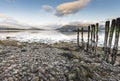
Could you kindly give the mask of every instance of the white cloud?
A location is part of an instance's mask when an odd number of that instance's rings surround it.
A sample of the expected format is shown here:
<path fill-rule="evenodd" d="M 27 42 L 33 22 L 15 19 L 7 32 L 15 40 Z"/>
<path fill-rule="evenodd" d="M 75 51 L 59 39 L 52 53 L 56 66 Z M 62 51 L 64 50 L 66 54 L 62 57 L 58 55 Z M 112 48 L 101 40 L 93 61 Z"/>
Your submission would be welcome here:
<path fill-rule="evenodd" d="M 22 28 L 26 29 L 31 27 L 31 26 L 25 23 L 20 22 L 12 18 L 8 18 L 10 19 L 4 19 L 1 21 L 0 22 L 0 27 L 3 26 L 15 28 L 21 28 L 24 29 Z"/>
<path fill-rule="evenodd" d="M 92 24 L 93 24 L 97 23 L 92 21 L 80 20 L 82 21 L 76 21 L 68 23 L 71 25 L 75 25 L 85 27 L 87 27 Z"/>
<path fill-rule="evenodd" d="M 114 19 L 115 19 L 119 18 L 115 16 L 111 17 L 110 17 L 105 20 L 110 21 Z"/>
<path fill-rule="evenodd" d="M 64 16 L 76 13 L 87 5 L 90 1 L 91 0 L 76 0 L 78 1 L 64 3 L 57 6 L 55 15 L 60 17 L 63 16 Z"/>
<path fill-rule="evenodd" d="M 0 13 L 0 18 L 12 18 L 12 17 L 6 14 Z"/>
<path fill-rule="evenodd" d="M 53 11 L 53 7 L 48 5 L 43 5 L 42 8 L 44 10 L 47 12 L 52 12 Z"/>

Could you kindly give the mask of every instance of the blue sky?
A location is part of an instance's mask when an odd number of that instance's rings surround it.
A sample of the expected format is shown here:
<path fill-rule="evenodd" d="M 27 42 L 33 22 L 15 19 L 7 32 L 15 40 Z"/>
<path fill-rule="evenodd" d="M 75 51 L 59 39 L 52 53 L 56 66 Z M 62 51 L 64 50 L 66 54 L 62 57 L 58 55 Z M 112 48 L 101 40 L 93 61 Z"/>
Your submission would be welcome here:
<path fill-rule="evenodd" d="M 78 8 L 76 12 L 67 13 L 67 15 L 61 12 L 62 14 L 62 16 L 57 16 L 55 15 L 56 9 L 58 6 L 63 4 L 64 3 L 74 2 L 77 0 L 0 0 L 0 15 L 2 14 L 3 17 L 0 16 L 0 19 L 5 20 L 3 19 L 9 18 L 17 20 L 17 21 L 33 25 L 37 25 L 56 24 L 60 24 L 72 22 L 79 21 L 102 21 L 111 18 L 119 17 L 120 11 L 120 0 L 90 0 L 87 4 L 82 6 L 83 7 L 79 9 Z M 51 11 L 49 12 L 44 9 L 43 6 L 47 6 L 48 9 L 51 9 Z M 61 7 L 60 9 L 62 9 Z M 51 8 L 48 8 L 49 7 Z"/>

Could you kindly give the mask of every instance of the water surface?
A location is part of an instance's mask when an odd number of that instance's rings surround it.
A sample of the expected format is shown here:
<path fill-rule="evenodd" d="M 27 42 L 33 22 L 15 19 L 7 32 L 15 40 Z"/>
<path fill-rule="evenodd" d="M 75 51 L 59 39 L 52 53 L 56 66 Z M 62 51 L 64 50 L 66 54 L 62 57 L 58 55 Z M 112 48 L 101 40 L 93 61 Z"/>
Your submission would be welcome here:
<path fill-rule="evenodd" d="M 70 41 L 76 42 L 76 36 L 77 38 L 76 32 L 61 32 L 54 30 L 28 30 L 14 31 L 16 30 L 12 31 L 13 30 L 9 31 L 0 31 L 0 39 L 3 40 L 7 38 L 5 37 L 10 37 L 10 39 L 17 40 L 23 42 L 34 42 L 49 43 L 53 43 L 61 41 L 69 42 Z M 99 46 L 103 46 L 104 40 L 104 31 L 100 31 L 99 34 L 99 39 L 98 44 Z M 87 32 L 85 32 L 84 35 L 84 41 L 87 41 Z M 80 42 L 81 40 L 81 33 L 80 35 Z M 119 42 L 119 49 L 120 47 L 120 40 Z M 114 42 L 113 40 L 112 44 L 112 46 Z M 113 39 L 114 41 L 114 38 Z"/>

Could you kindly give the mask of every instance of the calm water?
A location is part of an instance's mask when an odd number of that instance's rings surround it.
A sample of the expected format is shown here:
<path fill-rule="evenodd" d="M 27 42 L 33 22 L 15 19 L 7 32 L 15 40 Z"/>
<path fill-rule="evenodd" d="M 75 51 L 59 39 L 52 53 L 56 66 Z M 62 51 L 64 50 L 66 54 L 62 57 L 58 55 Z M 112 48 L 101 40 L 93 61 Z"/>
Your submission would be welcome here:
<path fill-rule="evenodd" d="M 34 42 L 49 43 L 53 43 L 61 41 L 69 42 L 70 41 L 76 42 L 76 33 L 74 32 L 68 32 L 64 33 L 66 32 L 62 33 L 55 30 L 38 30 L 40 31 L 34 30 L 30 30 L 28 31 L 5 31 L 7 32 L 3 31 L 0 31 L 0 39 L 3 40 L 7 38 L 5 37 L 11 37 L 11 39 L 20 41 L 25 42 Z M 103 46 L 104 36 L 104 31 L 100 31 L 102 32 L 99 32 L 99 40 L 98 42 L 99 46 Z M 85 42 L 87 39 L 87 33 L 84 33 Z M 120 41 L 119 43 L 119 49 L 120 47 Z"/>

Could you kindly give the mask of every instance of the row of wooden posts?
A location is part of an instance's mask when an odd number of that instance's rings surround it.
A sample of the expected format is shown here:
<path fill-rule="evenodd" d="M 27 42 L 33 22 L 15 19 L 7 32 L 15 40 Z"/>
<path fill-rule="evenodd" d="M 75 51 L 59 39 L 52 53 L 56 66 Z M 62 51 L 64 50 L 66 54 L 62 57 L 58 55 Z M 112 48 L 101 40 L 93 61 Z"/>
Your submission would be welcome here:
<path fill-rule="evenodd" d="M 116 60 L 117 56 L 118 48 L 119 41 L 120 29 L 120 18 L 116 18 L 118 19 L 113 19 L 110 24 L 110 21 L 106 21 L 105 25 L 105 29 L 104 42 L 103 48 L 104 54 L 104 58 L 102 59 L 108 63 L 114 64 Z M 84 39 L 84 35 L 83 37 L 84 32 L 84 28 L 83 27 L 81 28 L 82 29 L 78 28 L 77 37 L 77 43 L 78 47 L 82 47 L 82 49 L 88 51 L 86 52 L 91 52 L 91 53 L 96 55 L 97 54 L 98 40 L 99 40 L 98 37 L 99 27 L 99 23 L 98 23 L 88 26 L 88 33 L 87 42 L 85 45 Z M 112 43 L 114 34 L 115 34 L 115 38 L 114 43 L 112 48 Z M 79 41 L 80 39 L 79 40 L 80 33 L 81 30 L 81 44 L 81 46 Z"/>

